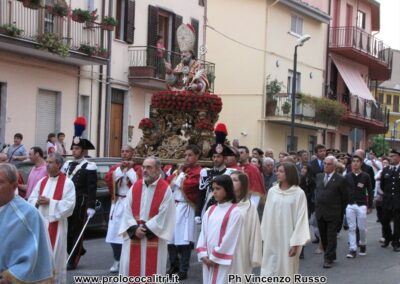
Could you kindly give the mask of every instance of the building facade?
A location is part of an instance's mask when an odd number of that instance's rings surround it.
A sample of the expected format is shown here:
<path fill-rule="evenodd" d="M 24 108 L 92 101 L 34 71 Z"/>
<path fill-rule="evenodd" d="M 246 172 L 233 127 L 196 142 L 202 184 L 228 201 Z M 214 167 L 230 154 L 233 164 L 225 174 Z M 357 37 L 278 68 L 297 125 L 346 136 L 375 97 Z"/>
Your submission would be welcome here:
<path fill-rule="evenodd" d="M 215 63 L 217 67 L 215 92 L 223 98 L 223 109 L 219 120 L 227 124 L 230 141 L 237 137 L 241 144 L 251 147 L 273 148 L 276 152 L 289 150 L 291 116 L 284 110 L 283 105 L 291 107 L 290 95 L 292 91 L 294 49 L 299 40 L 308 33 L 312 38 L 298 49 L 296 84 L 297 93 L 302 93 L 314 97 L 322 97 L 324 90 L 328 25 L 330 17 L 326 13 L 303 2 L 294 0 L 274 1 L 253 0 L 249 1 L 224 1 L 208 1 L 207 59 Z M 335 126 L 321 123 L 315 120 L 314 111 L 296 103 L 295 110 L 295 149 L 303 149 L 312 150 L 315 144 L 322 141 L 322 130 L 327 129 L 335 129 Z M 277 102 L 271 113 L 267 111 L 267 100 L 266 86 L 274 81 L 281 84 L 281 89 L 272 99 Z M 230 15 L 228 19 L 221 15 Z M 231 20 L 240 18 L 240 21 Z"/>

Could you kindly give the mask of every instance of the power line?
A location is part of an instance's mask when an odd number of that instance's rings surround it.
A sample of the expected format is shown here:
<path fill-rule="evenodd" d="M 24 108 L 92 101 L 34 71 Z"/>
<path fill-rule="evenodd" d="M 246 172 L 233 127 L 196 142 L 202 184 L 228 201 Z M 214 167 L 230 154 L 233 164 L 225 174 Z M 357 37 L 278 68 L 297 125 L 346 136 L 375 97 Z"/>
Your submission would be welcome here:
<path fill-rule="evenodd" d="M 209 25 L 206 25 L 208 28 L 214 31 L 224 37 L 238 44 L 251 49 L 261 52 L 265 53 L 267 52 L 266 50 L 257 48 L 249 45 L 245 43 L 239 41 L 217 30 L 213 27 Z"/>

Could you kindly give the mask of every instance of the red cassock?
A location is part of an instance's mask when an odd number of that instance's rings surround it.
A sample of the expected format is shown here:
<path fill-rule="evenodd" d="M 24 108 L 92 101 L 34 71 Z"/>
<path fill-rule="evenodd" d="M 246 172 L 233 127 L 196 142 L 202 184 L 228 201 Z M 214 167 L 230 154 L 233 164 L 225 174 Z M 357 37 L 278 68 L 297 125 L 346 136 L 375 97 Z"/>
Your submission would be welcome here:
<path fill-rule="evenodd" d="M 182 192 L 186 200 L 191 206 L 195 207 L 196 204 L 198 199 L 199 190 L 200 172 L 202 168 L 200 165 L 195 165 L 194 167 L 188 168 L 185 171 L 185 178 L 183 183 Z M 167 182 L 170 184 L 172 180 L 176 177 L 177 173 L 177 171 L 175 171 L 172 175 L 167 178 Z"/>
<path fill-rule="evenodd" d="M 265 194 L 264 180 L 263 179 L 260 172 L 257 167 L 251 164 L 247 164 L 243 166 L 242 167 L 243 171 L 248 175 L 249 181 L 249 188 L 250 192 L 260 194 L 260 196 L 264 196 Z"/>

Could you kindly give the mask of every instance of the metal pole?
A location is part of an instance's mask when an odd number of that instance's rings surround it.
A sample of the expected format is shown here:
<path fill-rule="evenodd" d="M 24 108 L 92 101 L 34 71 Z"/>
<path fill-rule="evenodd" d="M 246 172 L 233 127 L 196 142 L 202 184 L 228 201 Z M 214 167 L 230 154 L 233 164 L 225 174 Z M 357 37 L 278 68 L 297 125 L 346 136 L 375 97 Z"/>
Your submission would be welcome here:
<path fill-rule="evenodd" d="M 109 151 L 110 127 L 111 105 L 112 88 L 111 87 L 111 69 L 112 65 L 111 62 L 112 40 L 112 35 L 111 31 L 108 31 L 107 40 L 107 45 L 108 51 L 110 55 L 107 62 L 106 92 L 106 96 L 105 101 L 106 101 L 105 112 L 105 122 L 104 145 L 104 149 L 103 156 L 109 156 Z M 113 1 L 109 0 L 108 14 L 111 16 L 113 15 Z"/>
<path fill-rule="evenodd" d="M 298 45 L 295 46 L 294 57 L 293 77 L 292 82 L 292 95 L 291 100 L 292 104 L 291 111 L 291 132 L 290 147 L 290 151 L 294 151 L 295 138 L 294 138 L 295 118 L 295 102 L 296 90 L 297 70 L 297 51 Z"/>

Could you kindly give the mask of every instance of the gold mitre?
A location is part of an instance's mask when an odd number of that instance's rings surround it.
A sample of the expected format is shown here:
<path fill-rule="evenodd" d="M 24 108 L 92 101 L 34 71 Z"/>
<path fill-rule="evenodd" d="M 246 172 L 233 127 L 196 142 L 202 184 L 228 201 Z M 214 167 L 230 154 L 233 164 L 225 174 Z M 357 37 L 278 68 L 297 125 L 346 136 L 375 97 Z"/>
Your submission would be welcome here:
<path fill-rule="evenodd" d="M 196 41 L 195 31 L 192 25 L 188 24 L 183 24 L 178 27 L 177 32 L 177 39 L 179 47 L 181 52 L 186 51 L 194 51 L 195 39 Z"/>

